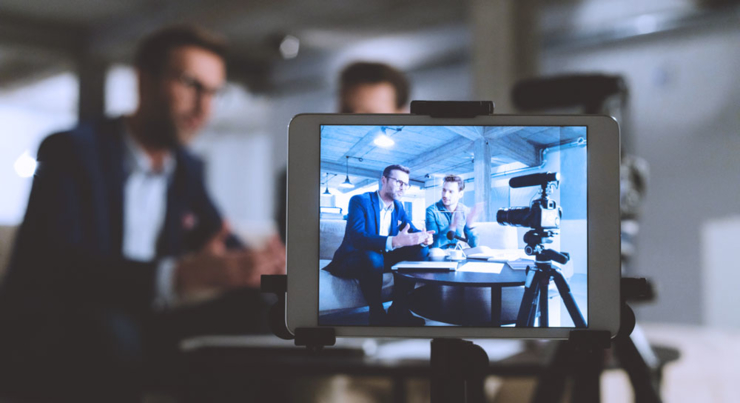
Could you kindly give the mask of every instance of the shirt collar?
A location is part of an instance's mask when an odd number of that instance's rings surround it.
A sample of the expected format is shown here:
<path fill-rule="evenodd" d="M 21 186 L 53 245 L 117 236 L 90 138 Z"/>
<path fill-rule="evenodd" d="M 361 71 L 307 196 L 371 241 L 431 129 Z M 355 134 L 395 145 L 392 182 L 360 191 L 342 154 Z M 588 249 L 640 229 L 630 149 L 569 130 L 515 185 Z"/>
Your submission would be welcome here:
<path fill-rule="evenodd" d="M 123 139 L 125 151 L 125 157 L 128 168 L 132 171 L 136 171 L 148 174 L 171 176 L 175 170 L 176 164 L 173 154 L 170 150 L 165 154 L 162 171 L 154 171 L 151 160 L 144 150 L 134 139 L 132 134 L 128 128 L 124 125 Z"/>
<path fill-rule="evenodd" d="M 388 207 L 387 208 L 383 200 L 380 196 L 380 195 L 379 191 L 375 191 L 378 196 L 380 209 L 382 210 L 393 211 L 395 203 L 393 202 L 392 201 Z"/>
<path fill-rule="evenodd" d="M 445 205 L 444 205 L 442 200 L 439 200 L 437 203 L 437 205 L 438 209 L 442 212 L 450 212 Z"/>

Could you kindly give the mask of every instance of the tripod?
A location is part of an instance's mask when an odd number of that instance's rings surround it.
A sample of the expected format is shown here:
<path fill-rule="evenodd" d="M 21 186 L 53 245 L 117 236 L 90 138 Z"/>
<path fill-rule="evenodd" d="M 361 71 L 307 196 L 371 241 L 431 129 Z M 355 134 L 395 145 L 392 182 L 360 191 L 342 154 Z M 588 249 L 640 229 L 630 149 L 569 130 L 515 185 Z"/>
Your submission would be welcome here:
<path fill-rule="evenodd" d="M 586 322 L 572 295 L 570 287 L 560 270 L 552 265 L 552 261 L 564 264 L 568 262 L 570 258 L 569 254 L 544 248 L 542 242 L 550 242 L 554 231 L 543 231 L 531 230 L 525 234 L 526 252 L 535 254 L 535 261 L 534 268 L 528 268 L 525 289 L 516 322 L 516 327 L 533 327 L 538 310 L 540 314 L 539 327 L 549 327 L 548 291 L 550 280 L 553 280 L 576 328 L 586 328 Z"/>

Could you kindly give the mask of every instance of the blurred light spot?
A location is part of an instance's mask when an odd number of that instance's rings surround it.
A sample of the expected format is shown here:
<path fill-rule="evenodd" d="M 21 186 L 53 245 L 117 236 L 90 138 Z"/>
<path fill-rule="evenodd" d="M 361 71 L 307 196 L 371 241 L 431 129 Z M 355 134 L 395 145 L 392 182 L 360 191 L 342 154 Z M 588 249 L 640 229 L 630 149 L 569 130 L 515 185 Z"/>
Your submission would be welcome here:
<path fill-rule="evenodd" d="M 638 34 L 647 34 L 652 33 L 657 31 L 658 26 L 658 22 L 655 16 L 651 15 L 642 15 L 637 17 L 635 21 L 635 26 Z"/>
<path fill-rule="evenodd" d="M 291 59 L 296 57 L 299 53 L 300 43 L 299 39 L 294 36 L 290 35 L 286 35 L 281 42 L 279 49 L 281 54 L 284 59 Z"/>
<path fill-rule="evenodd" d="M 394 145 L 396 143 L 391 138 L 386 135 L 378 135 L 374 140 L 374 144 L 380 147 L 387 148 L 388 148 Z"/>
<path fill-rule="evenodd" d="M 14 168 L 17 174 L 22 178 L 28 178 L 34 175 L 37 165 L 37 161 L 33 157 L 32 158 L 27 150 L 22 155 L 18 157 L 14 164 Z"/>

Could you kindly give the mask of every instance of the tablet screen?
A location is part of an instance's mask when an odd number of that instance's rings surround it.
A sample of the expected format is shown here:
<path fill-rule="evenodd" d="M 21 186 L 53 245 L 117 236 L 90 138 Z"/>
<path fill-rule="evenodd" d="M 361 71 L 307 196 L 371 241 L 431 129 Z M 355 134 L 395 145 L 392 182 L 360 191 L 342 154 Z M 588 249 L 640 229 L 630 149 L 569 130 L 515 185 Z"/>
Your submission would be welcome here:
<path fill-rule="evenodd" d="M 587 127 L 581 126 L 422 126 L 321 125 L 321 186 L 319 216 L 319 325 L 342 326 L 515 326 L 526 326 L 575 327 L 572 300 L 583 318 L 588 318 L 587 305 Z M 557 283 L 566 284 L 558 291 Z"/>

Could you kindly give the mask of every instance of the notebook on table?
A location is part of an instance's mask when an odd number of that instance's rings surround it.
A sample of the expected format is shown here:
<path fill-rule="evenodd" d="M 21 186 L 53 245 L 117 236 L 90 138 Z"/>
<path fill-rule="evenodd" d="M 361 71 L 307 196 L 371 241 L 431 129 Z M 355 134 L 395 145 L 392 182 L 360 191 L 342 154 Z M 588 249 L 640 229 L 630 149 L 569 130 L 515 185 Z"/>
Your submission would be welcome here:
<path fill-rule="evenodd" d="M 433 270 L 452 271 L 456 270 L 458 266 L 458 262 L 454 261 L 402 261 L 390 267 L 393 270 L 411 270 L 426 271 Z"/>

